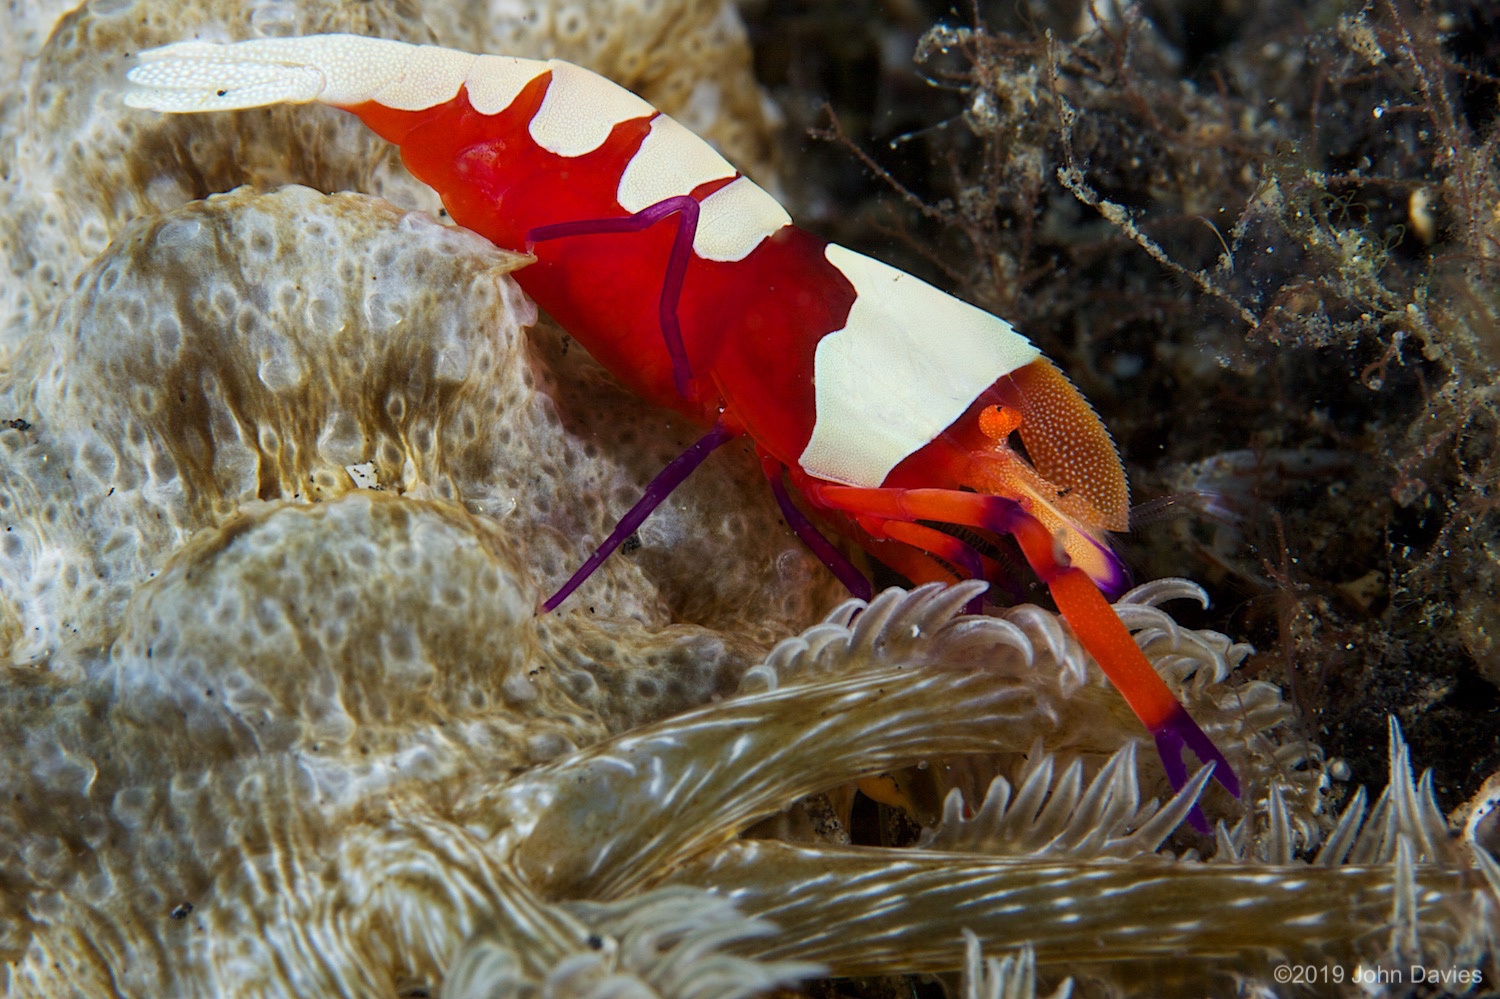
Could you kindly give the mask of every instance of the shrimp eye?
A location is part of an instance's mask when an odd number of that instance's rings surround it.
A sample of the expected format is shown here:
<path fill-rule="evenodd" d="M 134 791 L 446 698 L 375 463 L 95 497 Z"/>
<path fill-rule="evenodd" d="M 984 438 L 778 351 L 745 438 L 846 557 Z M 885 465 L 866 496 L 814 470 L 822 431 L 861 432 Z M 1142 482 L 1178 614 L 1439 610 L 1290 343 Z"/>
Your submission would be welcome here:
<path fill-rule="evenodd" d="M 979 428 L 982 434 L 995 442 L 1003 444 L 1013 432 L 1020 428 L 1022 421 L 1021 413 L 1012 407 L 995 405 L 982 410 L 979 416 Z"/>

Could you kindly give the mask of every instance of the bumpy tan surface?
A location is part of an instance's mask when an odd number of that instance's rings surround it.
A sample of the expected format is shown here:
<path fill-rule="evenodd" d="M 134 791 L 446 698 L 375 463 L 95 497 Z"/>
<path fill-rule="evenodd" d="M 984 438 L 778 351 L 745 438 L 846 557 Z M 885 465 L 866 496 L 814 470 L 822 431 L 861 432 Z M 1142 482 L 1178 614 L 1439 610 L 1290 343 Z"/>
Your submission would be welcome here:
<path fill-rule="evenodd" d="M 782 525 L 743 449 L 718 454 L 645 529 L 636 552 L 611 560 L 560 614 L 537 619 L 534 606 L 571 571 L 656 469 L 697 434 L 639 406 L 549 325 L 524 331 L 536 313 L 505 274 L 520 261 L 474 236 L 359 194 L 324 195 L 296 185 L 265 195 L 243 189 L 132 224 L 85 272 L 53 323 L 22 342 L 0 388 L 0 410 L 17 423 L 0 430 L 0 633 L 12 664 L 5 723 L 6 878 L 25 886 L 8 905 L 66 910 L 83 880 L 142 918 L 137 933 L 181 899 L 201 897 L 216 875 L 196 867 L 239 835 L 226 803 L 190 805 L 192 814 L 223 816 L 212 831 L 175 812 L 163 775 L 204 782 L 220 797 L 267 753 L 315 784 L 322 822 L 380 799 L 394 781 L 445 782 L 530 764 L 727 692 L 772 640 L 814 619 L 835 591 Z M 27 923 L 7 920 L 7 956 L 26 951 Z M 114 892 L 119 883 L 153 886 L 134 901 Z M 52 926 L 81 932 L 70 916 Z"/>
<path fill-rule="evenodd" d="M 969 594 L 889 594 L 855 621 L 847 609 L 758 664 L 775 640 L 808 627 L 840 594 L 784 528 L 745 447 L 725 447 L 555 616 L 535 617 L 535 603 L 562 581 L 657 470 L 700 432 L 640 406 L 530 306 L 506 275 L 522 261 L 409 208 L 436 206 L 356 124 L 320 107 L 179 120 L 125 112 L 114 100 L 129 50 L 195 34 L 351 30 L 486 50 L 525 42 L 582 62 L 589 51 L 708 106 L 713 89 L 684 84 L 683 66 L 744 69 L 734 21 L 719 3 L 649 3 L 575 17 L 554 6 L 493 42 L 503 12 L 396 5 L 197 6 L 109 0 L 69 14 L 0 106 L 0 240 L 8 265 L 0 302 L 0 934 L 0 986 L 13 995 L 526 995 L 739 996 L 812 972 L 806 959 L 849 973 L 957 967 L 963 928 L 977 928 L 991 951 L 1046 937 L 1040 958 L 1053 972 L 1093 961 L 1105 936 L 1144 969 L 1136 984 L 1164 993 L 1151 961 L 1166 940 L 1185 995 L 1222 983 L 1224 939 L 1258 954 L 1327 948 L 1349 960 L 1348 940 L 1387 939 L 1395 885 L 1413 888 L 1406 915 L 1447 946 L 1482 938 L 1486 883 L 1408 801 L 1399 830 L 1355 851 L 1363 869 L 1282 867 L 1328 828 L 1321 759 L 1289 731 L 1289 711 L 1271 686 L 1221 682 L 1245 651 L 1219 636 L 1178 632 L 1164 613 L 1136 607 L 1125 616 L 1245 779 L 1248 823 L 1223 837 L 1253 867 L 1158 861 L 1152 842 L 1119 844 L 1137 804 L 1164 789 L 1153 760 L 1120 764 L 1119 806 L 1054 804 L 1000 828 L 934 834 L 935 853 L 848 850 L 736 841 L 741 831 L 806 795 L 871 771 L 937 762 L 918 772 L 979 802 L 990 779 L 1072 753 L 1089 768 L 1142 732 L 1053 615 L 1025 607 L 998 621 L 951 620 Z M 1107 900 L 1182 877 L 1195 920 L 1171 903 L 1142 912 Z M 10 61 L 31 53 L 49 8 L 39 4 L 1 54 Z M 720 78 L 724 113 L 761 135 L 730 94 L 754 94 Z M 990 904 L 1025 869 L 1027 910 Z M 1394 857 L 1401 841 L 1424 866 L 1420 894 Z M 1241 806 L 1212 791 L 1209 814 L 1234 819 Z M 1076 778 L 1058 777 L 1050 802 L 1078 799 Z M 1219 920 L 1228 897 L 1256 918 Z M 737 913 L 713 887 L 742 887 Z M 691 57 L 658 51 L 676 39 Z"/>
<path fill-rule="evenodd" d="M 522 337 L 535 312 L 503 274 L 518 261 L 472 235 L 359 195 L 326 196 L 295 186 L 264 197 L 244 190 L 135 224 L 84 275 L 50 331 L 25 343 L 3 394 L 5 411 L 34 425 L 31 430 L 2 430 L 10 470 L 0 488 L 15 523 L 7 535 L 2 627 L 17 661 L 38 661 L 66 646 L 101 643 L 131 591 L 196 530 L 220 527 L 246 502 L 330 500 L 357 488 L 348 468 L 365 464 L 381 486 L 412 497 L 453 502 L 511 525 L 526 541 L 518 554 L 532 602 L 560 583 L 655 471 L 697 434 L 690 426 L 662 434 L 663 415 L 639 406 L 551 328 Z M 756 630 L 765 642 L 812 615 L 799 587 L 817 569 L 779 525 L 742 448 L 717 455 L 641 533 L 642 548 L 607 565 L 578 601 L 604 601 L 614 613 L 662 623 L 675 618 Z M 756 535 L 777 540 L 730 560 L 717 557 Z M 642 583 L 642 571 L 661 578 L 662 592 Z"/>

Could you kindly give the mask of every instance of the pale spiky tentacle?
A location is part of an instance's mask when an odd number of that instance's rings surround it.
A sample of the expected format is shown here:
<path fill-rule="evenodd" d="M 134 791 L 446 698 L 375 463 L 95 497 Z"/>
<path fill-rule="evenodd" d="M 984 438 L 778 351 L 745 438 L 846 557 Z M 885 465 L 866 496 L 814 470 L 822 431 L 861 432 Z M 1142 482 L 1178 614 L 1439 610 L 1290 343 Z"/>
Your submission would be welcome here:
<path fill-rule="evenodd" d="M 973 929 L 990 948 L 1034 947 L 1039 964 L 1079 968 L 1110 961 L 1116 977 L 1130 978 L 1129 962 L 1201 961 L 1207 971 L 1233 957 L 1237 973 L 1268 978 L 1273 962 L 1300 957 L 1387 962 L 1440 961 L 1471 969 L 1486 959 L 1497 943 L 1495 914 L 1500 903 L 1500 865 L 1480 850 L 1474 856 L 1482 877 L 1475 880 L 1464 849 L 1433 837 L 1437 815 L 1428 784 L 1413 780 L 1399 732 L 1392 726 L 1392 784 L 1380 798 L 1391 803 L 1361 827 L 1362 797 L 1352 802 L 1314 863 L 1207 862 L 1140 856 L 1128 863 L 1080 858 L 1079 827 L 1055 833 L 1048 806 L 1021 806 L 1023 796 L 1039 803 L 1042 795 L 1024 789 L 1008 807 L 987 804 L 973 821 L 946 824 L 932 838 L 983 840 L 979 827 L 1001 836 L 990 846 L 1024 851 L 1006 856 L 851 848 L 812 850 L 771 842 L 732 843 L 686 868 L 673 879 L 730 891 L 747 910 L 771 919 L 784 929 L 777 946 L 759 956 L 831 961 L 840 974 L 877 974 L 902 969 L 951 967 L 963 958 L 953 934 Z M 1104 819 L 1111 809 L 1079 807 L 1100 789 L 1121 787 L 1118 775 L 1101 775 L 1084 791 L 1068 768 L 1059 782 L 1032 777 L 1079 822 L 1089 811 Z M 1291 824 L 1283 817 L 1279 833 L 1281 849 L 1291 842 Z M 1363 863 L 1337 863 L 1357 851 Z"/>
<path fill-rule="evenodd" d="M 477 823 L 494 814 L 509 816 L 525 840 L 517 860 L 543 890 L 567 897 L 587 886 L 594 897 L 616 897 L 644 887 L 661 868 L 727 841 L 751 822 L 813 792 L 927 759 L 994 752 L 1022 753 L 1039 735 L 1050 745 L 1097 745 L 1107 755 L 1139 733 L 1099 674 L 1086 671 L 1087 656 L 1051 615 L 1024 609 L 1007 612 L 1010 619 L 953 617 L 983 583 L 883 593 L 865 609 L 859 601 L 846 602 L 824 623 L 777 647 L 765 664 L 746 672 L 740 696 L 600 744 L 464 806 Z M 1175 800 L 1164 815 L 1197 799 L 1192 792 Z M 1158 835 L 1163 818 L 1137 842 Z M 601 810 L 601 800 L 623 803 Z"/>
<path fill-rule="evenodd" d="M 1085 788 L 1081 760 L 1072 758 L 1054 782 L 1056 757 L 1046 752 L 1039 741 L 1032 748 L 1017 791 L 1005 777 L 995 777 L 978 811 L 969 819 L 964 818 L 963 795 L 955 788 L 945 798 L 942 821 L 923 835 L 918 846 L 928 849 L 1012 857 L 1069 856 L 1085 859 L 1125 859 L 1154 853 L 1187 815 L 1208 783 L 1209 773 L 1205 767 L 1162 807 L 1154 799 L 1141 804 L 1134 743 L 1128 744 L 1112 757 Z"/>
<path fill-rule="evenodd" d="M 988 587 L 983 581 L 968 580 L 949 587 L 931 583 L 908 592 L 896 588 L 888 589 L 869 602 L 852 598 L 842 603 L 821 623 L 795 637 L 780 642 L 762 664 L 747 671 L 740 683 L 741 695 L 775 691 L 783 684 L 853 672 L 850 655 L 865 648 L 890 661 L 928 637 L 937 627 L 962 628 L 962 621 L 949 625 L 949 619 Z M 1035 661 L 1031 642 L 1020 628 L 998 622 L 995 640 L 1014 649 L 1028 667 Z M 1055 618 L 1051 619 L 1061 646 L 1066 646 Z M 987 628 L 997 623 L 986 621 Z"/>
<path fill-rule="evenodd" d="M 1323 806 L 1329 783 L 1321 750 L 1299 735 L 1294 713 L 1277 686 L 1259 680 L 1229 685 L 1225 680 L 1253 649 L 1213 631 L 1185 629 L 1157 605 L 1180 598 L 1207 606 L 1207 597 L 1202 588 L 1188 580 L 1170 578 L 1145 583 L 1126 593 L 1115 606 L 1117 613 L 1178 698 L 1206 732 L 1222 748 L 1249 790 L 1245 799 L 1254 808 L 1263 808 L 1273 787 L 1280 787 L 1287 815 L 1303 849 L 1315 847 L 1332 823 Z M 1153 763 L 1144 759 L 1141 764 L 1148 774 Z"/>
<path fill-rule="evenodd" d="M 935 755 L 991 752 L 1028 745 L 1043 723 L 1061 710 L 1027 667 L 1032 650 L 1017 628 L 955 624 L 951 617 L 972 591 L 934 586 L 915 591 L 883 593 L 850 628 L 831 621 L 772 655 L 769 665 L 803 682 L 698 709 L 584 750 L 558 765 L 538 769 L 506 790 L 499 801 L 474 802 L 473 812 L 531 817 L 516 862 L 545 892 L 566 897 L 586 889 L 592 898 L 613 898 L 644 887 L 665 867 L 727 841 L 751 822 L 813 792 Z M 944 659 L 958 645 L 976 654 L 962 665 Z M 631 802 L 631 808 L 609 807 L 608 802 Z"/>
<path fill-rule="evenodd" d="M 1161 580 L 1132 589 L 1115 607 L 1148 657 L 1184 705 L 1225 752 L 1246 782 L 1246 804 L 1261 809 L 1271 786 L 1282 787 L 1288 817 L 1304 845 L 1316 846 L 1332 821 L 1323 811 L 1328 782 L 1320 750 L 1299 736 L 1291 708 L 1274 685 L 1257 681 L 1230 683 L 1226 680 L 1251 649 L 1216 633 L 1180 628 L 1168 613 L 1152 604 L 1171 599 L 1203 599 L 1202 589 L 1185 580 Z M 1057 767 L 1066 767 L 1075 757 L 1083 761 L 1083 775 L 1091 775 L 1121 746 L 1140 737 L 1132 726 L 1115 724 L 1113 714 L 1104 714 L 1094 699 L 1109 686 L 1056 614 L 1028 605 L 1001 611 L 1003 621 L 1018 628 L 1033 647 L 1039 672 L 1046 672 L 1056 686 L 1056 696 L 1070 702 L 1069 714 L 1061 719 L 1058 733 L 1047 735 L 1047 748 L 1057 754 Z M 930 771 L 939 782 L 938 796 L 956 786 L 976 808 L 997 775 L 1017 788 L 1027 780 L 1029 759 L 1018 754 L 1008 757 L 956 760 Z M 1142 797 L 1172 795 L 1158 761 L 1149 754 L 1137 760 Z M 1229 799 L 1214 792 L 1204 804 L 1210 815 L 1222 812 Z"/>
<path fill-rule="evenodd" d="M 978 937 L 971 931 L 965 930 L 963 934 L 964 942 L 964 961 L 960 991 L 962 999 L 1036 999 L 1036 961 L 1034 949 L 1027 947 L 1003 958 L 984 957 Z M 1073 987 L 1072 978 L 1063 981 L 1047 999 L 1070 999 Z"/>
<path fill-rule="evenodd" d="M 770 923 L 742 916 L 731 901 L 699 889 L 667 888 L 611 904 L 577 903 L 567 907 L 577 919 L 581 934 L 577 947 L 545 955 L 542 969 L 537 970 L 537 954 L 499 929 L 474 935 L 460 948 L 442 984 L 443 999 L 498 999 L 520 995 L 564 997 L 632 997 L 636 999 L 746 999 L 821 973 L 821 966 L 792 962 L 760 962 L 727 952 L 735 943 L 766 938 L 777 931 Z"/>
<path fill-rule="evenodd" d="M 961 968 L 963 929 L 973 930 L 989 949 L 1033 946 L 1039 967 L 1085 968 L 1113 961 L 1112 977 L 1142 985 L 1161 961 L 1198 963 L 1197 975 L 1210 975 L 1230 962 L 1249 977 L 1268 976 L 1274 960 L 1442 957 L 1472 964 L 1494 945 L 1494 861 L 1443 848 L 1427 783 L 1412 779 L 1399 733 L 1392 733 L 1392 787 L 1365 824 L 1361 798 L 1335 823 L 1317 863 L 1300 862 L 1295 784 L 1271 781 L 1258 787 L 1257 821 L 1218 829 L 1224 863 L 1148 854 L 1189 797 L 1142 807 L 1130 752 L 1119 753 L 1088 781 L 1093 754 L 1051 757 L 1034 749 L 1031 768 L 995 787 L 976 818 L 965 821 L 955 798 L 930 842 L 957 850 L 800 846 L 734 839 L 747 824 L 807 793 L 903 762 L 1001 748 L 1014 757 L 1033 746 L 1106 730 L 1115 700 L 1093 675 L 1068 698 L 1052 651 L 1070 659 L 1076 648 L 1066 634 L 1055 651 L 1038 621 L 953 618 L 971 589 L 930 587 L 910 593 L 886 592 L 865 609 L 851 601 L 749 673 L 741 696 L 632 732 L 458 804 L 465 826 L 508 857 L 528 884 L 547 896 L 621 900 L 674 883 L 724 893 L 749 916 L 775 922 L 777 937 L 736 939 L 728 950 L 757 960 L 823 962 L 839 975 Z M 1163 627 L 1161 640 L 1189 648 L 1198 640 Z M 1273 711 L 1262 704 L 1234 715 L 1240 720 Z M 1245 741 L 1271 741 L 1253 728 Z"/>
<path fill-rule="evenodd" d="M 1460 869 L 1375 866 L 1252 868 L 1161 860 L 1127 863 L 1054 859 L 1019 860 L 914 850 L 804 848 L 768 841 L 728 844 L 673 876 L 673 882 L 710 886 L 732 894 L 745 910 L 773 921 L 784 931 L 768 950 L 754 952 L 762 958 L 825 961 L 843 976 L 949 969 L 963 960 L 957 937 L 967 927 L 993 948 L 1034 947 L 1040 964 L 1073 967 L 1086 964 L 1197 960 L 1211 966 L 1233 959 L 1238 970 L 1268 975 L 1267 955 L 1304 956 L 1382 950 L 1394 915 L 1407 910 L 1427 935 L 1455 933 L 1455 901 L 1470 899 L 1465 873 Z M 1461 921 L 1471 925 L 1475 917 L 1471 901 Z"/>
<path fill-rule="evenodd" d="M 1415 859 L 1423 863 L 1453 863 L 1463 861 L 1463 852 L 1449 834 L 1447 823 L 1436 803 L 1429 771 L 1418 780 L 1413 776 L 1408 749 L 1394 718 L 1388 721 L 1389 782 L 1367 814 L 1368 797 L 1364 788 L 1357 789 L 1323 836 L 1305 821 L 1298 821 L 1291 793 L 1283 784 L 1270 782 L 1263 793 L 1265 805 L 1259 824 L 1245 821 L 1218 830 L 1216 862 L 1290 864 L 1299 853 L 1314 853 L 1311 863 L 1322 866 L 1350 864 L 1389 864 L 1396 858 L 1398 840 L 1405 837 L 1416 851 Z"/>

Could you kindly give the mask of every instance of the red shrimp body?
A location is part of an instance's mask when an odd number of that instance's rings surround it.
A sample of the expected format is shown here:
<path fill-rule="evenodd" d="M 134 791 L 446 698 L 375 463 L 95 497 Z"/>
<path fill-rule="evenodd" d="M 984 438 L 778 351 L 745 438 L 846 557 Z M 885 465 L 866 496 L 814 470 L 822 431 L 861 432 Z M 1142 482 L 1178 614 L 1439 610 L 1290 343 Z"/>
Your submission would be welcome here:
<path fill-rule="evenodd" d="M 811 436 L 814 419 L 812 361 L 819 338 L 843 326 L 856 293 L 847 280 L 823 258 L 825 242 L 792 225 L 780 228 L 739 261 L 689 260 L 678 310 L 686 351 L 699 391 L 690 399 L 678 394 L 658 318 L 661 281 L 680 219 L 673 217 L 638 232 L 586 235 L 532 244 L 526 234 L 545 225 L 580 219 L 624 218 L 632 214 L 616 201 L 617 181 L 649 132 L 651 117 L 617 123 L 602 147 L 581 157 L 564 157 L 538 146 L 526 129 L 543 100 L 551 74 L 543 74 L 500 114 L 480 115 L 462 92 L 450 102 L 419 112 L 396 111 L 369 101 L 351 109 L 380 134 L 399 145 L 410 172 L 437 190 L 454 220 L 506 248 L 534 253 L 537 262 L 514 273 L 519 284 L 604 366 L 647 401 L 681 412 L 706 426 L 722 418 L 791 467 Z M 702 184 L 692 192 L 699 202 L 734 177 Z"/>
<path fill-rule="evenodd" d="M 580 67 L 340 35 L 233 43 L 182 43 L 142 53 L 126 103 L 162 111 L 205 111 L 317 100 L 352 112 L 400 149 L 410 171 L 437 191 L 454 220 L 505 248 L 534 254 L 535 262 L 515 272 L 516 281 L 601 363 L 643 398 L 712 428 L 701 441 L 666 469 L 601 548 L 542 609 L 557 607 L 713 448 L 742 433 L 753 439 L 788 523 L 856 593 L 869 585 L 788 498 L 783 476 L 835 527 L 916 580 L 997 575 L 999 566 L 960 538 L 929 525 L 942 522 L 1013 538 L 1075 631 L 1153 734 L 1174 786 L 1186 783 L 1181 748 L 1217 765 L 1215 777 L 1237 794 L 1234 772 L 1161 681 L 1101 593 L 1124 588 L 1126 573 L 1107 545 L 1106 531 L 1126 529 L 1129 500 L 1123 468 L 1104 425 L 1067 379 L 1010 325 L 894 268 L 797 229 L 783 208 L 692 133 L 627 91 Z"/>
<path fill-rule="evenodd" d="M 412 173 L 438 191 L 454 220 L 506 248 L 534 252 L 537 262 L 515 273 L 518 283 L 597 359 L 645 399 L 710 425 L 719 420 L 746 434 L 796 476 L 818 418 L 813 375 L 817 347 L 822 338 L 845 327 L 857 292 L 848 277 L 829 261 L 826 242 L 790 224 L 778 228 L 738 261 L 689 258 L 677 311 L 690 367 L 699 378 L 690 397 L 678 393 L 658 317 L 661 281 L 680 220 L 673 216 L 638 232 L 591 234 L 533 244 L 527 234 L 546 225 L 581 219 L 623 218 L 633 214 L 617 201 L 617 181 L 635 156 L 659 113 L 619 122 L 598 149 L 580 156 L 563 156 L 540 146 L 527 131 L 552 80 L 546 72 L 527 85 L 510 105 L 496 115 L 477 112 L 463 90 L 451 100 L 421 111 L 400 111 L 369 101 L 348 109 L 396 145 Z M 917 447 L 883 478 L 859 484 L 954 489 L 972 485 L 971 456 L 987 445 L 978 428 L 978 413 L 988 405 L 1007 405 L 1027 415 L 1020 428 L 1033 458 L 1048 478 L 1093 500 L 1088 516 L 1100 526 L 1122 530 L 1129 500 L 1124 475 L 1107 434 L 1080 395 L 1043 359 L 1006 374 L 943 432 Z M 1092 530 L 1087 533 L 1100 556 L 1078 548 L 1096 579 L 1116 590 L 1124 580 Z M 1049 415 L 1071 426 L 1075 455 L 1055 461 L 1057 428 L 1043 425 Z M 690 193 L 699 202 L 738 177 L 737 173 L 700 184 Z M 1039 408 L 1033 401 L 1045 386 L 1055 407 Z M 799 480 L 804 486 L 820 477 L 810 473 Z"/>

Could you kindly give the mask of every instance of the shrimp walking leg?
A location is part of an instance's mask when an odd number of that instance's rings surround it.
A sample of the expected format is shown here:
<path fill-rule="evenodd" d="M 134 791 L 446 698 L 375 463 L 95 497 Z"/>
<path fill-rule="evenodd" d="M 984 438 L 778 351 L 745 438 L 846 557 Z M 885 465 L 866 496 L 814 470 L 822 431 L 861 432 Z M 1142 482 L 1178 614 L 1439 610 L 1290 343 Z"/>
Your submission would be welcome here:
<path fill-rule="evenodd" d="M 942 559 L 970 578 L 985 580 L 991 575 L 984 559 L 977 550 L 958 538 L 922 524 L 903 521 L 875 521 L 864 525 L 872 536 L 900 542 Z M 983 600 L 982 595 L 977 595 L 965 608 L 969 614 L 981 614 Z"/>
<path fill-rule="evenodd" d="M 941 489 L 864 488 L 810 482 L 801 488 L 814 502 L 852 514 L 867 528 L 881 530 L 880 522 L 939 521 L 1012 535 L 1079 639 L 1152 734 L 1174 789 L 1180 789 L 1188 780 L 1180 751 L 1188 747 L 1203 762 L 1215 765 L 1214 778 L 1236 797 L 1239 793 L 1238 780 L 1226 758 L 1187 713 L 1146 658 L 1092 579 L 1070 562 L 1058 539 L 1018 502 L 1004 497 Z M 1205 833 L 1209 826 L 1197 807 L 1189 816 L 1194 827 Z M 908 533 L 910 541 L 925 549 L 923 540 Z"/>
<path fill-rule="evenodd" d="M 718 447 L 738 436 L 738 432 L 720 422 L 664 468 L 648 485 L 640 500 L 623 516 L 609 536 L 559 590 L 540 605 L 540 613 L 546 613 L 555 609 L 604 562 L 677 487 Z"/>
<path fill-rule="evenodd" d="M 809 550 L 839 579 L 854 597 L 867 601 L 873 598 L 873 589 L 869 581 L 816 527 L 793 503 L 782 479 L 784 466 L 769 455 L 761 454 L 762 467 L 784 518 L 788 525 Z"/>

